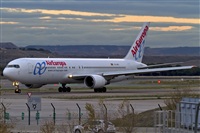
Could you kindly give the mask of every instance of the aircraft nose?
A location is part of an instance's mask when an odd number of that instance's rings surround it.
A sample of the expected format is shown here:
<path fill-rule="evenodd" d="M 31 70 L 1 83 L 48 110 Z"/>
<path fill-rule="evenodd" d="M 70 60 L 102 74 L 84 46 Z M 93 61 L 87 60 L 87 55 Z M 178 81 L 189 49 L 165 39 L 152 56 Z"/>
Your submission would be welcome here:
<path fill-rule="evenodd" d="M 14 80 L 18 80 L 17 79 L 19 75 L 19 71 L 15 69 L 11 68 L 5 68 L 3 71 L 3 76 L 8 79 L 12 81 Z"/>
<path fill-rule="evenodd" d="M 11 74 L 8 70 L 8 69 L 5 68 L 3 71 L 2 75 L 7 78 L 9 78 Z"/>

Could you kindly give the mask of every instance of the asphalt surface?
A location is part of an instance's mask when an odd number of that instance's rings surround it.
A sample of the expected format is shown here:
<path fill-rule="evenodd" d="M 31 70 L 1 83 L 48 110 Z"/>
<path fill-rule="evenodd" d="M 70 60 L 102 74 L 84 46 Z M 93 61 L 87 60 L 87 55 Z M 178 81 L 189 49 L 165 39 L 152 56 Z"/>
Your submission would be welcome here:
<path fill-rule="evenodd" d="M 40 118 L 37 122 L 36 117 L 36 111 L 31 111 L 30 114 L 30 124 L 29 126 L 28 107 L 27 108 L 26 104 L 28 101 L 28 96 L 24 94 L 17 94 L 18 96 L 16 97 L 22 97 L 17 99 L 13 98 L 7 98 L 5 94 L 2 98 L 1 96 L 2 103 L 6 106 L 6 112 L 8 112 L 10 117 L 9 120 L 6 120 L 7 123 L 15 123 L 15 128 L 11 131 L 18 132 L 36 132 L 40 131 L 40 126 L 44 124 L 47 121 L 53 121 L 53 108 L 51 104 L 55 107 L 56 117 L 56 118 L 55 122 L 57 126 L 63 125 L 67 126 L 72 125 L 77 125 L 79 117 L 78 118 L 79 110 L 77 104 L 80 106 L 82 115 L 81 117 L 81 121 L 84 122 L 87 118 L 88 117 L 86 109 L 85 110 L 86 103 L 92 104 L 94 107 L 96 113 L 100 115 L 100 119 L 104 119 L 101 113 L 101 109 L 99 105 L 99 100 L 97 99 L 78 99 L 74 100 L 64 99 L 57 99 L 41 98 L 41 105 L 42 103 L 40 114 Z M 158 108 L 158 104 L 162 105 L 160 106 L 165 106 L 164 101 L 165 100 L 130 100 L 126 105 L 125 110 L 129 110 L 130 114 L 132 110 L 130 106 L 128 105 L 130 104 L 133 106 L 135 113 L 139 113 L 148 110 L 156 108 Z M 119 110 L 119 105 L 124 101 L 120 100 L 107 100 L 103 102 L 106 106 L 109 119 L 113 119 L 116 118 L 118 110 Z M 22 120 L 22 113 L 24 113 L 24 120 Z M 145 128 L 146 129 L 140 129 L 144 131 L 146 130 L 150 130 Z M 69 111 L 70 113 L 70 120 L 69 117 Z M 34 97 L 34 94 L 32 94 L 32 97 Z"/>
<path fill-rule="evenodd" d="M 40 130 L 40 125 L 44 124 L 45 121 L 53 119 L 53 109 L 52 104 L 55 108 L 56 116 L 56 124 L 59 125 L 65 123 L 70 122 L 69 117 L 69 111 L 71 119 L 78 120 L 78 116 L 79 112 L 77 104 L 80 106 L 82 115 L 82 120 L 87 119 L 87 112 L 85 108 L 86 103 L 92 104 L 97 112 L 101 112 L 99 105 L 99 99 L 105 97 L 104 101 L 110 118 L 115 117 L 115 113 L 116 113 L 120 105 L 128 96 L 129 102 L 125 104 L 127 104 L 126 110 L 131 111 L 130 103 L 133 107 L 135 112 L 138 113 L 153 109 L 158 108 L 158 104 L 161 106 L 165 106 L 164 99 L 158 99 L 154 98 L 146 100 L 146 96 L 162 95 L 166 95 L 175 90 L 171 89 L 145 89 L 145 85 L 141 85 L 142 89 L 108 89 L 107 93 L 94 93 L 93 90 L 85 89 L 84 85 L 77 84 L 69 86 L 73 89 L 70 93 L 60 93 L 56 91 L 57 85 L 47 85 L 37 91 L 31 92 L 31 97 L 37 97 L 41 98 L 41 103 L 40 118 L 38 124 L 35 118 L 36 114 L 36 111 L 30 111 L 31 120 L 30 121 L 31 125 L 28 125 L 28 108 L 26 104 L 28 101 L 29 97 L 26 93 L 30 91 L 23 92 L 20 94 L 15 94 L 14 89 L 11 82 L 4 79 L 0 81 L 2 88 L 0 98 L 1 102 L 6 108 L 6 112 L 9 112 L 10 119 L 5 122 L 9 123 L 13 122 L 16 124 L 15 129 L 17 131 L 21 130 L 22 131 L 31 131 L 36 132 Z M 120 88 L 120 86 L 133 86 L 132 81 L 125 81 L 111 85 L 112 87 L 116 86 Z M 48 92 L 43 91 L 48 88 L 54 88 L 54 91 Z M 199 87 L 193 89 L 199 94 Z M 23 121 L 21 117 L 23 112 L 25 115 Z M 157 81 L 157 78 L 152 78 L 151 81 Z M 75 89 L 80 87 L 84 88 L 83 90 Z M 141 97 L 140 101 L 139 99 L 135 100 L 135 97 Z M 21 89 L 25 88 L 27 87 L 20 85 Z M 137 79 L 140 80 L 150 80 L 148 79 Z M 5 91 L 5 89 L 12 90 L 12 91 Z M 166 79 L 169 80 L 176 80 L 178 79 Z M 197 77 L 193 80 L 199 80 Z M 181 80 L 179 77 L 178 80 Z M 94 98 L 99 97 L 101 98 Z"/>
<path fill-rule="evenodd" d="M 158 80 L 167 81 L 165 80 L 170 81 L 174 81 L 191 80 L 195 80 L 193 81 L 198 80 L 200 83 L 200 77 L 198 76 L 136 76 L 135 79 L 119 82 L 110 84 L 109 86 L 134 86 L 138 85 L 145 86 L 141 84 L 134 84 L 135 80 L 136 82 L 143 81 L 148 81 L 157 82 Z M 10 80 L 3 79 L 1 76 L 0 78 L 0 84 L 2 88 L 11 89 L 13 89 L 12 82 L 8 81 Z M 70 84 L 69 86 L 73 88 L 78 88 L 82 87 L 85 88 L 87 87 L 83 84 Z M 46 85 L 41 88 L 58 88 L 59 85 L 57 84 L 49 84 L 51 85 Z M 21 84 L 20 83 L 20 88 L 28 88 L 25 85 Z"/>

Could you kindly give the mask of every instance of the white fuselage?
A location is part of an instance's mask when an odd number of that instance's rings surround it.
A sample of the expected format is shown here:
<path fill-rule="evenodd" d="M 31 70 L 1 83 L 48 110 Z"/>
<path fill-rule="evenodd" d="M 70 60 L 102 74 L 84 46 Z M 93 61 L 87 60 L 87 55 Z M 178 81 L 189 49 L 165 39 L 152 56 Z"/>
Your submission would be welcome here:
<path fill-rule="evenodd" d="M 48 84 L 63 83 L 67 84 L 72 83 L 81 83 L 84 81 L 82 80 L 76 80 L 72 78 L 70 78 L 70 75 L 82 74 L 87 75 L 96 74 L 101 75 L 101 73 L 107 72 L 118 71 L 135 70 L 139 67 L 147 66 L 145 64 L 138 62 L 130 60 L 120 59 L 98 59 L 76 58 L 21 58 L 12 61 L 9 63 L 4 71 L 4 75 L 10 79 L 10 80 L 15 81 L 21 82 L 23 84 Z M 111 82 L 119 81 L 124 79 L 128 77 L 125 76 L 119 76 L 110 81 Z M 14 67 L 8 67 L 13 65 L 19 65 L 18 69 Z"/>

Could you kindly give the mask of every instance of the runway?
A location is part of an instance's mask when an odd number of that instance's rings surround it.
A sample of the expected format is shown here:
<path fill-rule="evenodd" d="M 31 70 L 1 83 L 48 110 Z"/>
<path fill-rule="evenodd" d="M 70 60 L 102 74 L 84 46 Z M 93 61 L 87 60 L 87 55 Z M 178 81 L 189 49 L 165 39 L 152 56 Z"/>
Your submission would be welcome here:
<path fill-rule="evenodd" d="M 22 97 L 26 97 L 27 93 L 32 93 L 32 95 L 44 98 L 73 99 L 97 99 L 101 98 L 106 99 L 115 99 L 113 98 L 121 99 L 125 98 L 134 99 L 134 97 L 142 97 L 142 98 L 147 96 L 150 97 L 167 96 L 169 95 L 177 89 L 189 89 L 195 92 L 195 93 L 199 93 L 200 85 L 199 87 L 200 81 L 199 77 L 145 77 L 139 77 L 135 79 L 111 84 L 107 86 L 107 92 L 105 93 L 94 93 L 93 89 L 86 88 L 84 84 L 70 84 L 68 85 L 72 88 L 70 93 L 59 93 L 57 89 L 59 86 L 58 84 L 52 85 L 46 85 L 41 88 L 35 89 L 27 89 L 27 87 L 21 84 L 20 85 L 21 90 L 22 88 L 22 93 L 20 94 L 15 94 L 14 91 L 14 87 L 12 86 L 12 82 L 9 81 L 5 79 L 2 79 L 0 83 L 1 83 L 1 93 L 2 97 L 8 98 L 21 99 Z M 161 82 L 159 85 L 157 82 L 159 79 Z"/>
<path fill-rule="evenodd" d="M 161 107 L 165 107 L 165 98 L 167 97 L 178 88 L 182 88 L 184 85 L 181 81 L 181 84 L 175 82 L 184 80 L 181 78 L 170 78 L 172 79 L 164 78 L 159 78 L 163 84 L 158 84 L 157 82 L 158 78 L 143 78 L 141 79 L 121 82 L 114 84 L 108 85 L 106 93 L 94 93 L 93 89 L 88 89 L 83 85 L 77 84 L 69 86 L 73 89 L 70 93 L 59 93 L 57 90 L 58 85 L 47 85 L 39 89 L 24 89 L 27 88 L 23 85 L 19 85 L 23 92 L 20 94 L 14 94 L 14 88 L 11 82 L 5 79 L 1 80 L 1 94 L 0 96 L 1 102 L 6 108 L 6 112 L 9 113 L 10 119 L 5 121 L 8 123 L 14 122 L 16 125 L 15 129 L 18 131 L 34 131 L 36 132 L 40 130 L 40 126 L 37 126 L 37 124 L 42 125 L 46 121 L 50 120 L 51 122 L 53 119 L 53 108 L 50 104 L 54 104 L 56 115 L 56 124 L 58 125 L 75 121 L 78 122 L 78 116 L 79 112 L 77 104 L 81 107 L 82 121 L 88 118 L 86 108 L 85 110 L 86 103 L 93 104 L 95 111 L 101 113 L 101 109 L 99 105 L 100 99 L 103 100 L 105 105 L 107 109 L 109 118 L 111 119 L 115 117 L 120 105 L 124 100 L 127 101 L 126 105 L 125 110 L 131 112 L 130 104 L 133 106 L 135 113 L 138 113 L 157 108 L 159 104 Z M 31 97 L 37 97 L 41 98 L 41 105 L 40 118 L 38 122 L 35 120 L 36 111 L 31 111 L 30 115 L 32 120 L 30 120 L 31 126 L 28 126 L 28 109 L 26 105 L 29 97 L 26 93 L 31 93 Z M 199 93 L 199 79 L 195 78 L 193 83 L 190 88 L 197 94 Z M 171 84 L 164 84 L 164 82 L 172 81 Z M 22 113 L 25 113 L 24 120 L 22 120 Z M 69 112 L 70 114 L 70 120 L 69 117 Z"/>
<path fill-rule="evenodd" d="M 197 81 L 200 83 L 200 77 L 198 76 L 135 76 L 135 78 L 131 80 L 124 81 L 110 84 L 109 86 L 115 86 L 122 87 L 127 86 L 125 87 L 132 86 L 141 86 L 143 87 L 151 85 L 151 84 L 144 83 L 142 82 L 149 81 L 152 83 L 157 83 L 158 80 L 163 81 L 173 81 L 177 82 L 184 81 L 188 80 Z M 12 82 L 6 79 L 3 79 L 1 76 L 0 78 L 0 84 L 2 88 L 10 89 L 13 88 L 12 83 Z M 85 88 L 87 87 L 83 84 L 69 84 L 70 87 L 75 88 Z M 56 88 L 60 85 L 56 84 L 49 84 L 51 85 L 46 85 L 41 88 Z M 28 88 L 25 85 L 21 84 L 20 83 L 20 87 L 21 89 Z"/>
<path fill-rule="evenodd" d="M 52 99 L 42 98 L 42 109 L 43 110 L 39 111 L 40 118 L 37 123 L 36 116 L 36 111 L 31 111 L 30 116 L 30 125 L 28 125 L 28 109 L 26 105 L 27 99 L 22 98 L 24 99 L 3 99 L 2 101 L 4 105 L 6 105 L 7 108 L 6 112 L 8 112 L 11 119 L 7 120 L 6 119 L 7 123 L 15 123 L 15 131 L 18 132 L 24 131 L 25 132 L 39 132 L 40 130 L 40 126 L 44 124 L 47 121 L 53 121 L 53 109 L 51 105 L 51 103 L 54 105 L 56 114 L 56 118 L 55 119 L 56 125 L 64 125 L 68 127 L 70 123 L 71 126 L 79 124 L 78 123 L 79 117 L 78 119 L 79 110 L 76 104 L 80 105 L 81 111 L 81 122 L 84 123 L 88 117 L 87 112 L 85 108 L 86 103 L 92 104 L 94 107 L 96 114 L 102 114 L 101 109 L 98 104 L 99 104 L 99 100 L 97 99 L 92 100 L 90 99 L 86 100 L 82 99 L 72 100 Z M 127 105 L 131 104 L 133 106 L 135 113 L 139 113 L 148 110 L 156 108 L 158 108 L 158 104 L 162 105 L 160 106 L 165 106 L 163 100 L 130 100 L 128 104 Z M 107 114 L 110 120 L 115 119 L 119 108 L 119 106 L 122 102 L 122 100 L 112 100 L 110 101 L 106 101 L 104 102 L 106 106 L 107 110 Z M 125 110 L 127 110 L 127 106 L 129 109 L 130 114 L 131 112 L 131 107 L 126 105 Z M 22 120 L 22 111 L 24 114 L 24 120 Z M 103 119 L 102 115 L 99 119 Z"/>
<path fill-rule="evenodd" d="M 99 99 L 104 99 L 105 102 L 111 103 L 117 106 L 121 102 L 125 99 L 128 100 L 136 106 L 136 111 L 140 112 L 145 111 L 151 109 L 157 108 L 159 104 L 164 106 L 164 102 L 163 98 L 167 97 L 177 89 L 172 87 L 175 85 L 166 88 L 162 85 L 153 82 L 157 82 L 157 78 L 143 78 L 141 79 L 137 79 L 135 83 L 133 80 L 129 81 L 126 81 L 110 85 L 106 93 L 94 93 L 92 89 L 86 89 L 84 85 L 76 84 L 71 86 L 73 90 L 69 93 L 61 93 L 57 92 L 57 85 L 47 85 L 40 89 L 23 89 L 21 94 L 14 94 L 14 88 L 11 84 L 11 82 L 5 79 L 1 80 L 1 87 L 2 85 L 1 94 L 1 102 L 9 105 L 9 110 L 16 113 L 15 109 L 20 110 L 16 112 L 22 112 L 23 110 L 27 110 L 26 104 L 28 96 L 27 93 L 31 93 L 31 97 L 38 97 L 42 98 L 42 108 L 45 110 L 52 110 L 52 109 L 48 109 L 49 105 L 51 108 L 50 103 L 55 103 L 56 105 L 62 113 L 62 114 L 66 111 L 66 107 L 76 111 L 76 103 L 80 103 L 83 109 L 86 103 L 98 104 Z M 197 81 L 197 86 L 192 88 L 192 91 L 197 94 L 200 93 L 198 84 L 199 80 L 198 78 L 191 79 Z M 171 80 L 176 80 L 178 81 L 183 78 L 172 78 L 171 79 L 167 78 L 163 79 L 168 81 Z M 145 81 L 148 83 L 140 85 L 140 82 L 144 82 Z M 130 89 L 131 86 L 135 87 L 137 88 Z M 21 89 L 26 87 L 21 85 Z M 146 89 L 147 88 L 152 86 L 152 88 Z M 137 89 L 138 86 L 141 89 Z M 79 89 L 82 87 L 84 89 Z M 184 76 L 184 80 L 186 79 Z"/>

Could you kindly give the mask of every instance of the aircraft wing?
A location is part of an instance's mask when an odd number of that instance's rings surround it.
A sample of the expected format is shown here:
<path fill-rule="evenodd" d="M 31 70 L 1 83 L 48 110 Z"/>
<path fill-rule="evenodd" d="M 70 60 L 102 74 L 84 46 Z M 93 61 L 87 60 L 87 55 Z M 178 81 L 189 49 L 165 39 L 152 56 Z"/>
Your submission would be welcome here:
<path fill-rule="evenodd" d="M 185 63 L 183 62 L 174 62 L 172 63 L 165 63 L 153 65 L 149 65 L 144 67 L 140 67 L 137 69 L 142 69 L 153 68 L 166 66 L 173 65 L 180 65 L 181 63 Z"/>
<path fill-rule="evenodd" d="M 130 75 L 144 73 L 159 72 L 164 71 L 179 70 L 186 69 L 190 69 L 194 67 L 195 66 L 183 66 L 179 67 L 175 67 L 159 68 L 143 69 L 132 70 L 118 71 L 108 72 L 96 73 L 96 75 L 100 75 L 104 77 L 111 77 L 109 76 L 114 77 L 124 75 Z M 87 76 L 92 75 L 95 73 L 91 74 L 87 73 L 89 74 L 73 74 L 68 77 L 79 80 L 81 80 L 85 78 Z"/>
<path fill-rule="evenodd" d="M 112 72 L 107 72 L 102 75 L 103 76 L 115 76 L 126 75 L 130 75 L 144 73 L 159 72 L 164 71 L 179 70 L 186 69 L 190 69 L 194 67 L 195 66 L 183 66 L 181 67 L 174 67 L 160 68 L 145 69 L 131 70 L 124 71 Z"/>

